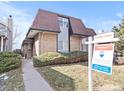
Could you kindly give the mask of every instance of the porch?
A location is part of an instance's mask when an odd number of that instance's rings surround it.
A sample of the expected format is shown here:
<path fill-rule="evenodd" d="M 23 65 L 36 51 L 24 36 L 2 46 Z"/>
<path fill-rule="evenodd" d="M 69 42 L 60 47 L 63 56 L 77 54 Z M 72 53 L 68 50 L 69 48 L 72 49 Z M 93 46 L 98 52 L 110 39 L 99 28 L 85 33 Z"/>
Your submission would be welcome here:
<path fill-rule="evenodd" d="M 6 51 L 7 46 L 6 45 L 7 38 L 4 36 L 0 36 L 0 50 L 1 52 Z"/>

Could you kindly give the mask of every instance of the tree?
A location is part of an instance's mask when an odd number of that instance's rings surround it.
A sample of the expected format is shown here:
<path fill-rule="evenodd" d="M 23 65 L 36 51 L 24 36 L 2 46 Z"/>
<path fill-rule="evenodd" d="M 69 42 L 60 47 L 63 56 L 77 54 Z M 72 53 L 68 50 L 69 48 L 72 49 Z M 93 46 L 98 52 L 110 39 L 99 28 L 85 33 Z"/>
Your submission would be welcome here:
<path fill-rule="evenodd" d="M 124 52 L 124 19 L 123 17 L 121 24 L 117 25 L 119 26 L 114 26 L 113 28 L 113 32 L 115 32 L 115 34 L 120 40 L 115 43 L 115 47 L 116 45 L 115 50 L 116 51 L 122 53 L 123 56 Z"/>
<path fill-rule="evenodd" d="M 18 39 L 21 34 L 18 29 L 18 25 L 16 25 L 14 24 L 13 37 L 13 43 L 12 44 L 14 45 L 18 43 L 17 39 Z"/>

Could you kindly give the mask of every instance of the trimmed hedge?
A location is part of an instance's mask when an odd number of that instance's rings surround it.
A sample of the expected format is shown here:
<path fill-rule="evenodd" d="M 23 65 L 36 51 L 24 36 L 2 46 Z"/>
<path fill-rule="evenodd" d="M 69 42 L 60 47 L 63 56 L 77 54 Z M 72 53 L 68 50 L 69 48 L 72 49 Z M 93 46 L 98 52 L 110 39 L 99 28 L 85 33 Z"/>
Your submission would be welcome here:
<path fill-rule="evenodd" d="M 79 62 L 87 61 L 88 59 L 87 52 L 78 51 L 74 51 L 74 52 L 67 53 L 55 52 L 49 52 L 42 54 L 43 55 L 33 57 L 33 65 L 37 67 L 50 65 L 61 64 L 67 64 Z"/>
<path fill-rule="evenodd" d="M 18 67 L 21 66 L 21 56 L 15 53 L 11 52 L 0 52 L 0 73 L 6 72 Z"/>

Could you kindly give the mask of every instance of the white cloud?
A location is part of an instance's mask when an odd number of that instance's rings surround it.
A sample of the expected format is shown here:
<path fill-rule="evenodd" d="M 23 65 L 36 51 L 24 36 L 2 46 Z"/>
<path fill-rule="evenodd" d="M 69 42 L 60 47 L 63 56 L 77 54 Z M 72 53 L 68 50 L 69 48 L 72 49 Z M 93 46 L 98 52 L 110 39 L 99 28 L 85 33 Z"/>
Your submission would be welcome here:
<path fill-rule="evenodd" d="M 0 4 L 9 3 L 11 2 L 9 1 L 0 1 Z"/>
<path fill-rule="evenodd" d="M 124 14 L 123 12 L 118 12 L 120 13 L 116 13 L 116 16 L 120 17 L 118 18 L 123 18 Z"/>
<path fill-rule="evenodd" d="M 12 47 L 17 48 L 21 48 L 21 44 L 24 39 L 29 28 L 32 22 L 33 21 L 28 19 L 32 19 L 32 16 L 27 12 L 29 11 L 25 9 L 23 10 L 24 9 L 19 9 L 11 5 L 11 2 L 0 2 L 0 15 L 1 13 L 0 17 L 5 20 L 5 16 L 7 19 L 8 15 L 12 15 L 13 17 L 14 27 L 14 31 L 16 31 L 15 30 L 17 26 L 17 29 L 20 34 L 16 39 L 15 42 L 17 43 Z M 15 32 L 13 32 L 14 34 Z"/>
<path fill-rule="evenodd" d="M 18 9 L 10 5 L 10 3 L 2 2 L 0 4 L 0 13 L 3 13 L 7 15 L 9 14 L 17 16 L 24 16 L 22 17 L 27 16 L 29 16 L 29 14 L 25 12 L 28 12 L 26 10 Z"/>

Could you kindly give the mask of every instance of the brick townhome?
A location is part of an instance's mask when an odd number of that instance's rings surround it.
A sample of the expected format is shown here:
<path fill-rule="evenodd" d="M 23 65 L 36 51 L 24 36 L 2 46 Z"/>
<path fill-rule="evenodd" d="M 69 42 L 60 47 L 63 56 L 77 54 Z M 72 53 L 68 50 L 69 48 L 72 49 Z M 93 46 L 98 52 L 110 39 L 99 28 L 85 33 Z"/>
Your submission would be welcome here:
<path fill-rule="evenodd" d="M 85 41 L 86 37 L 95 35 L 95 34 L 94 30 L 90 28 L 86 28 L 81 19 L 76 18 L 69 16 L 64 15 L 40 9 L 39 9 L 37 14 L 33 22 L 33 23 L 28 32 L 25 39 L 22 44 L 22 50 L 25 57 L 29 58 L 33 56 L 37 56 L 45 52 L 50 52 L 59 51 L 63 52 L 78 51 L 82 50 L 83 51 L 87 51 L 87 46 L 82 43 Z"/>

